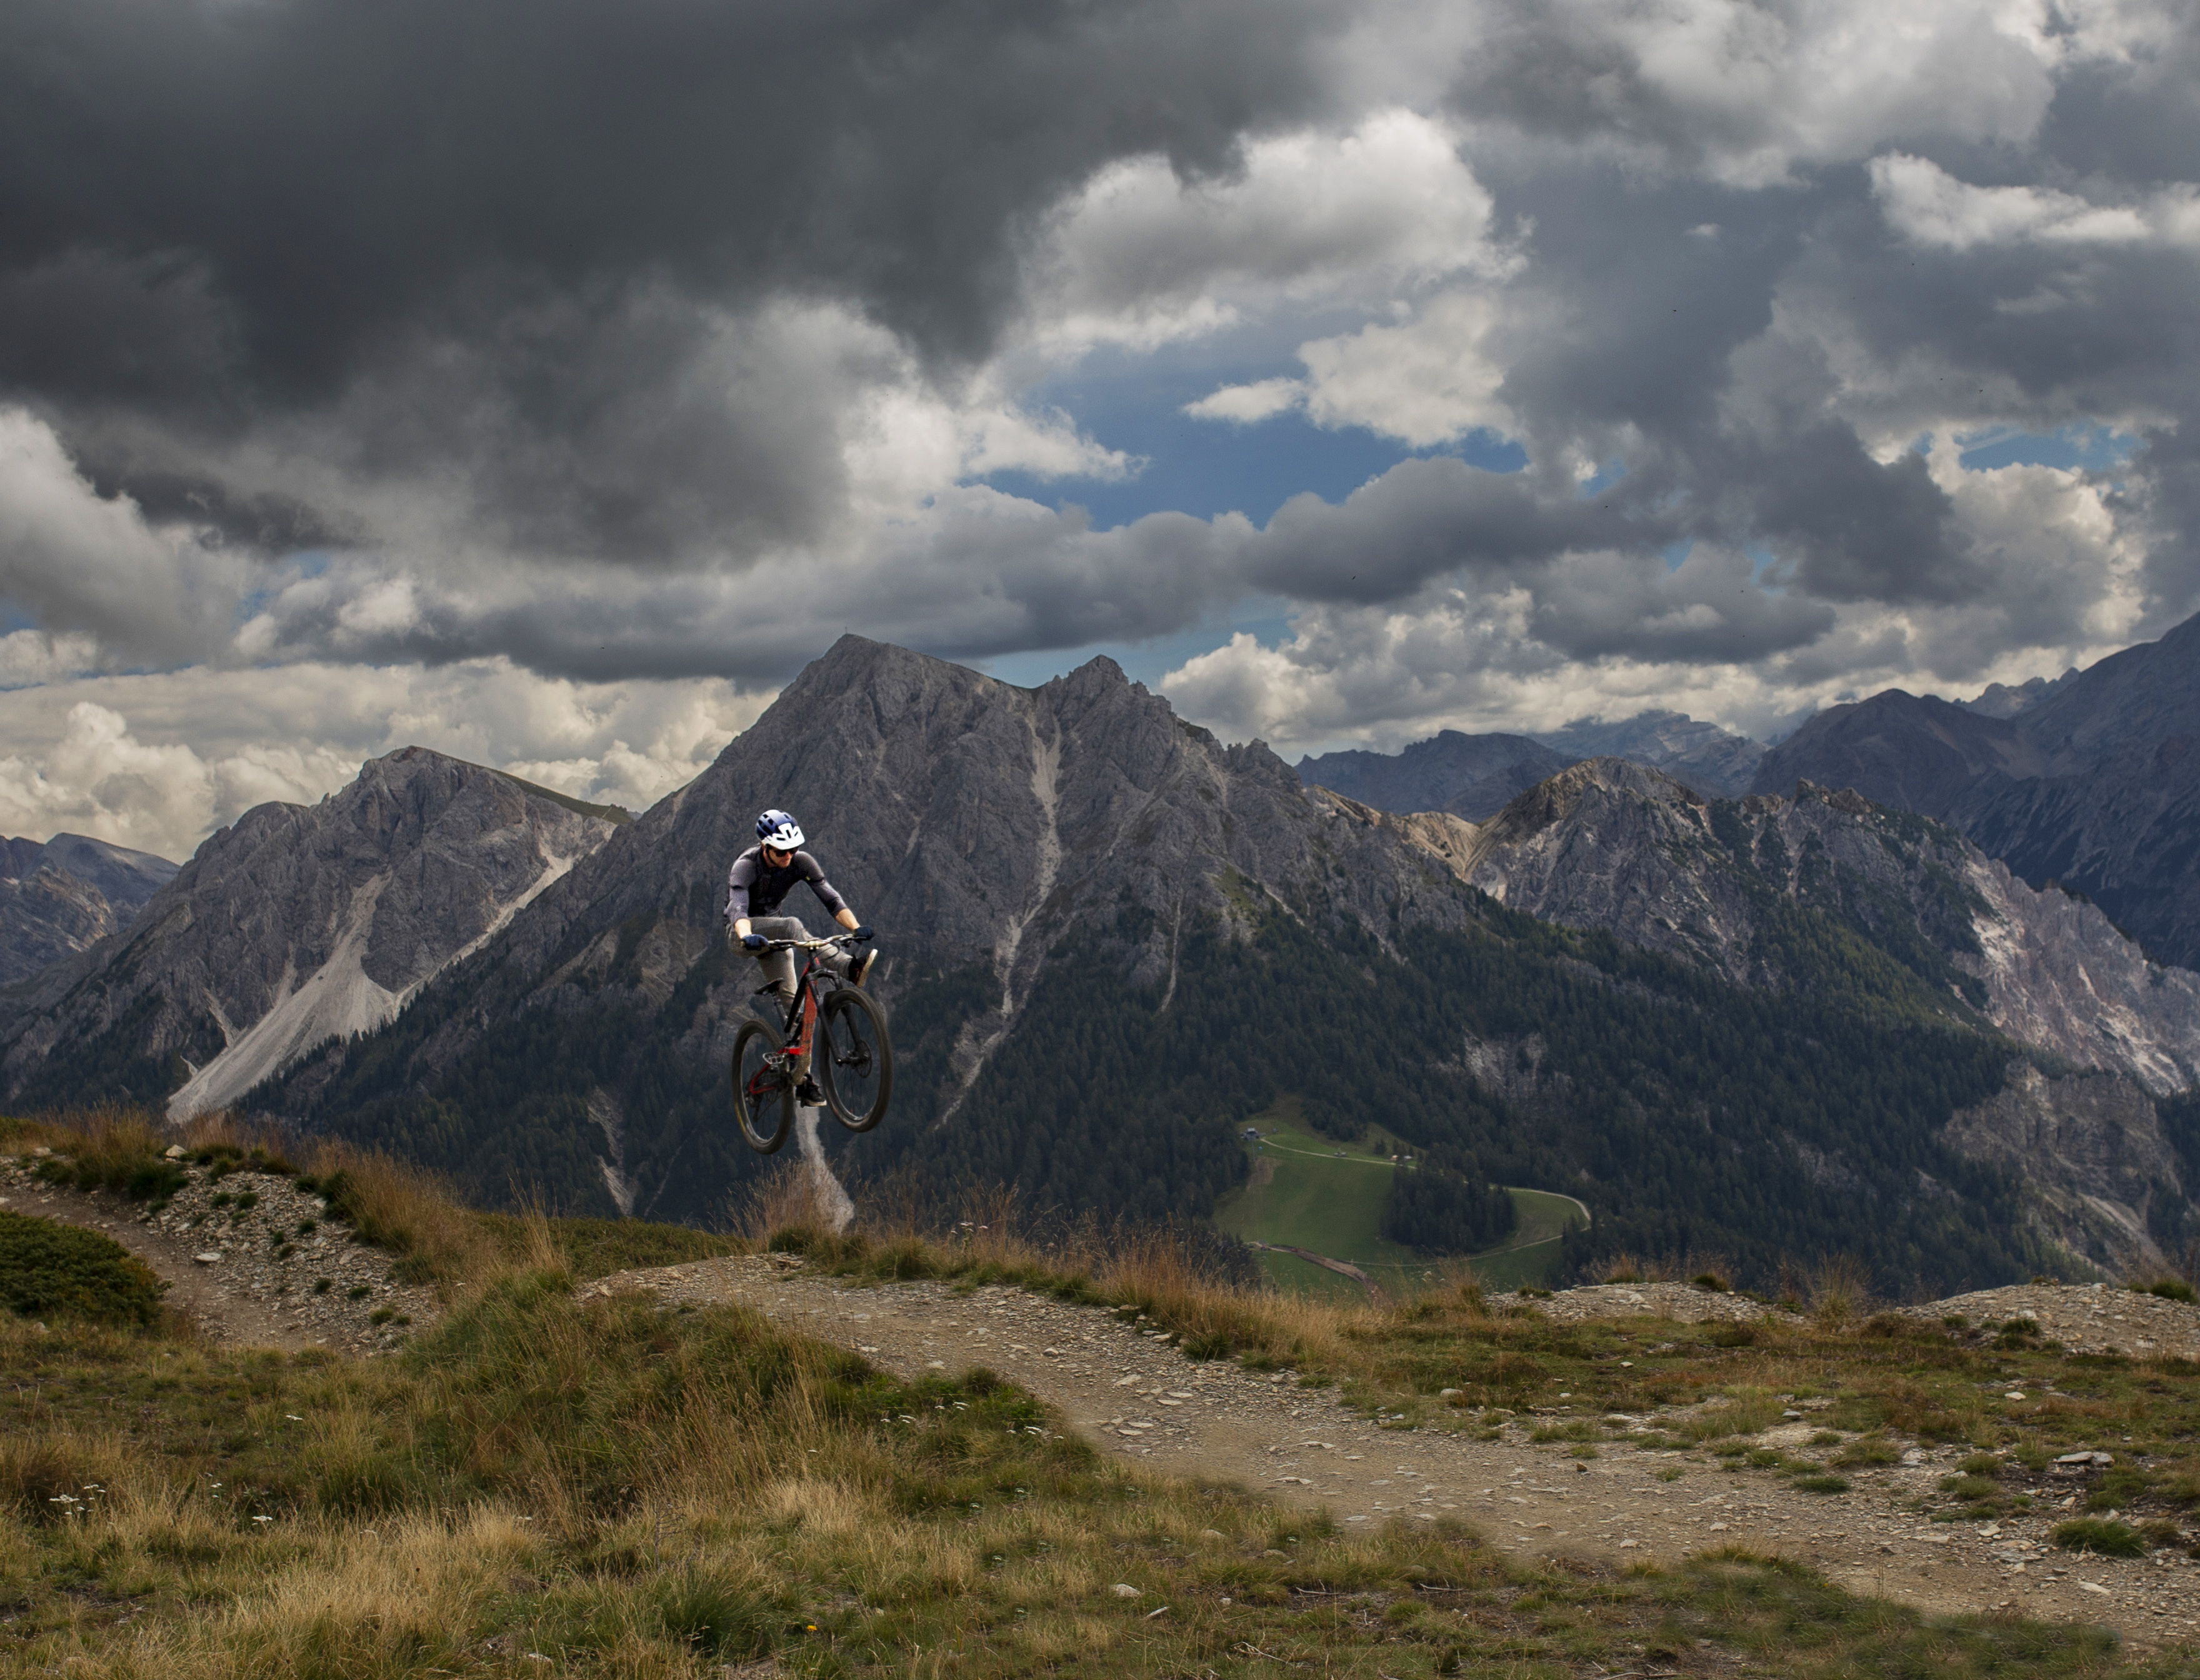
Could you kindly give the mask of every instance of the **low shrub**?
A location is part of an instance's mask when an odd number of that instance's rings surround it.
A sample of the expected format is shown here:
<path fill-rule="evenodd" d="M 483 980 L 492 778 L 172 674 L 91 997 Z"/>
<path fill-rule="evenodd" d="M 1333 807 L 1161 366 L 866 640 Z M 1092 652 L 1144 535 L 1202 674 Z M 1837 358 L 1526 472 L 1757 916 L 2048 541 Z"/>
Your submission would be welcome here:
<path fill-rule="evenodd" d="M 2050 1534 L 2054 1544 L 2064 1549 L 2118 1557 L 2137 1557 L 2145 1554 L 2145 1538 L 2135 1529 L 2120 1521 L 2095 1518 L 2080 1518 L 2061 1523 Z"/>
<path fill-rule="evenodd" d="M 144 1111 L 108 1108 L 64 1117 L 46 1132 L 55 1141 L 56 1154 L 41 1159 L 33 1172 L 44 1180 L 72 1188 L 113 1191 L 136 1200 L 164 1202 L 187 1181 L 180 1166 L 164 1154 L 172 1141 Z"/>
<path fill-rule="evenodd" d="M 0 1303 L 24 1318 L 74 1317 L 98 1323 L 146 1326 L 158 1320 L 166 1285 L 120 1244 L 97 1232 L 0 1209 Z"/>
<path fill-rule="evenodd" d="M 114 1473 L 114 1461 L 103 1456 L 95 1457 L 87 1442 L 64 1434 L 58 1438 L 29 1439 L 0 1437 L 0 1509 L 12 1509 L 34 1525 L 49 1525 L 63 1523 L 102 1502 Z"/>
<path fill-rule="evenodd" d="M 1989 1478 L 1975 1474 L 1958 1474 L 1943 1478 L 1939 1484 L 1940 1490 L 1952 1498 L 1973 1502 L 1991 1498 L 1999 1492 L 1998 1484 Z"/>
<path fill-rule="evenodd" d="M 2150 1282 L 2134 1282 L 2129 1286 L 2133 1291 L 2188 1304 L 2200 1304 L 2200 1294 L 2191 1283 L 2179 1278 L 2163 1277 Z"/>
<path fill-rule="evenodd" d="M 1842 1467 L 1891 1464 L 1898 1461 L 1899 1455 L 1894 1444 L 1882 1437 L 1867 1437 L 1851 1442 L 1830 1460 L 1835 1465 Z"/>

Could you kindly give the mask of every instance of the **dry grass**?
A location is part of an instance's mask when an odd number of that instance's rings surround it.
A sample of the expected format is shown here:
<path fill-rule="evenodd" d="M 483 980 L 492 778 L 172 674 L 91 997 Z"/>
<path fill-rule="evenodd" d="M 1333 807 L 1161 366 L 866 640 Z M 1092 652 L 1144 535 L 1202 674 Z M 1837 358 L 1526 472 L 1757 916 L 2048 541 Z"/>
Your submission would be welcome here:
<path fill-rule="evenodd" d="M 789 1173 L 745 1207 L 742 1229 L 757 1246 L 801 1252 L 838 1271 L 885 1279 L 945 1278 L 969 1283 L 1009 1282 L 1074 1300 L 1141 1310 L 1169 1326 L 1193 1358 L 1234 1356 L 1261 1368 L 1337 1369 L 1352 1338 L 1376 1332 L 1413 1302 L 1382 1308 L 1279 1292 L 1221 1270 L 1203 1233 L 1179 1227 L 1133 1227 L 1096 1220 L 1027 1220 L 1012 1192 L 998 1191 L 973 1201 L 945 1232 L 931 1233 L 911 1211 L 888 1200 L 869 1198 L 856 1224 L 839 1233 L 826 1230 L 803 1195 L 801 1178 Z M 1480 1311 L 1482 1297 L 1463 1263 L 1441 1273 L 1431 1293 Z"/>
<path fill-rule="evenodd" d="M 307 1180 L 360 1237 L 407 1256 L 401 1268 L 406 1281 L 435 1281 L 447 1285 L 487 1275 L 499 1262 L 494 1241 L 478 1217 L 460 1205 L 444 1182 L 425 1169 L 336 1140 L 318 1140 L 308 1155 Z"/>
<path fill-rule="evenodd" d="M 1823 1326 L 1835 1329 L 1863 1320 L 1869 1315 L 1874 1308 L 1869 1269 L 1852 1256 L 1837 1256 L 1823 1258 L 1810 1269 L 1807 1279 L 1807 1299 L 1812 1318 Z"/>
<path fill-rule="evenodd" d="M 449 1312 L 407 1356 L 371 1363 L 236 1353 L 87 1327 L 0 1325 L 0 1359 L 20 1380 L 0 1395 L 0 1666 L 96 1677 L 400 1677 L 568 1672 L 700 1680 L 757 1658 L 810 1680 L 910 1675 L 1023 1676 L 1071 1666 L 1102 1676 L 1246 1672 L 1261 1662 L 1417 1680 L 1632 1669 L 1643 1649 L 1704 1650 L 1711 1664 L 1804 1677 L 1885 1674 L 2096 1676 L 2129 1671 L 2098 1636 L 1996 1620 L 1938 1623 L 1848 1597 L 1803 1572 L 1741 1557 L 1666 1573 L 1591 1576 L 1502 1559 L 1461 1530 L 1334 1536 L 1319 1516 L 1101 1461 L 1019 1391 L 978 1378 L 902 1383 L 734 1308 L 661 1312 L 645 1294 L 580 1297 L 559 1225 L 535 1214 L 493 1227 L 441 1201 L 433 1180 L 358 1154 L 307 1160 L 334 1175 L 381 1232 L 430 1256 L 457 1282 Z M 1360 1372 L 1392 1393 L 1422 1390 L 1466 1346 L 1588 1390 L 1581 1372 L 1622 1374 L 1584 1331 L 1489 1307 L 1466 1269 L 1392 1309 L 1330 1307 L 1236 1287 L 1178 1232 L 1024 1232 L 1005 1200 L 933 1242 L 912 1220 L 833 1237 L 805 1222 L 815 1208 L 791 1196 L 760 1206 L 751 1237 L 858 1267 L 1005 1279 L 1097 1301 L 1138 1305 L 1191 1341 L 1225 1341 L 1252 1360 Z M 1813 1326 L 1815 1341 L 1738 1355 L 1782 1383 L 1826 1366 L 1838 1338 Z M 1743 1422 L 1771 1404 L 1769 1382 L 1730 1408 Z M 234 1131 L 200 1139 L 207 1150 L 267 1147 Z"/>

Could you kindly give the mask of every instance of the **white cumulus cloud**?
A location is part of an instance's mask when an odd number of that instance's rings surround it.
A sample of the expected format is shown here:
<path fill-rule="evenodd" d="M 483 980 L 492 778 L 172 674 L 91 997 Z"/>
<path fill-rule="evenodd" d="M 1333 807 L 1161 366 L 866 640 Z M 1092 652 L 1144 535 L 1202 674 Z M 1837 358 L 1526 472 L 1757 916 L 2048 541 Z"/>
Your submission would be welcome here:
<path fill-rule="evenodd" d="M 1515 263 L 1513 250 L 1493 225 L 1493 201 L 1461 156 L 1455 134 L 1444 124 L 1416 111 L 1381 109 L 1344 132 L 1309 129 L 1248 141 L 1239 172 L 1217 179 L 1182 179 L 1161 157 L 1132 159 L 1101 171 L 1056 211 L 1028 263 L 1027 342 L 1048 356 L 1068 360 L 1098 344 L 1149 350 L 1173 342 L 1206 337 L 1283 307 L 1379 307 L 1462 272 L 1505 272 Z"/>
<path fill-rule="evenodd" d="M 2178 183 L 2126 203 L 2096 203 L 2076 194 L 2036 185 L 1980 186 L 1963 182 L 1928 159 L 1897 152 L 1873 159 L 1870 168 L 1875 196 L 1891 226 L 1915 243 L 1960 251 L 1977 246 L 2028 242 L 2066 245 L 2120 245 L 2144 243 L 2200 248 L 2200 186 Z"/>
<path fill-rule="evenodd" d="M 59 831 L 80 832 L 181 860 L 214 829 L 268 799 L 308 804 L 353 781 L 363 760 L 414 744 L 502 770 L 580 798 L 641 809 L 692 779 L 769 702 L 769 691 L 742 693 L 723 681 L 581 682 L 540 677 L 499 658 L 442 666 L 352 667 L 307 663 L 243 671 L 200 667 L 169 673 L 80 677 L 0 694 L 0 735 L 10 746 L 0 765 L 0 833 L 43 840 Z"/>

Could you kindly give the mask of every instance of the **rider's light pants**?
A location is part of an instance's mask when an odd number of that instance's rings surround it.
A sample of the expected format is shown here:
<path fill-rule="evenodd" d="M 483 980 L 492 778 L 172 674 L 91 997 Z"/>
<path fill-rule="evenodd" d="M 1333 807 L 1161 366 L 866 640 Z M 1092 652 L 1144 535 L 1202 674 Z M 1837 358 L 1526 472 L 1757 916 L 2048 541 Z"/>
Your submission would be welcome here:
<path fill-rule="evenodd" d="M 794 988 L 797 952 L 780 951 L 763 953 L 757 959 L 768 984 L 791 994 Z M 751 917 L 752 931 L 771 940 L 801 940 L 813 937 L 799 918 L 781 916 Z M 852 960 L 844 946 L 815 953 L 822 965 L 845 982 Z"/>

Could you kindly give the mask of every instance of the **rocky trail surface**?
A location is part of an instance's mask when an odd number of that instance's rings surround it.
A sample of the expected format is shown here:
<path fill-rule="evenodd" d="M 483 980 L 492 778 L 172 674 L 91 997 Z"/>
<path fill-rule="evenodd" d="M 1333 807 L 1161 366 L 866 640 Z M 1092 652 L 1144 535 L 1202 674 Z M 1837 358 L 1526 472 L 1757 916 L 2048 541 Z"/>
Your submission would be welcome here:
<path fill-rule="evenodd" d="M 325 1203 L 284 1176 L 237 1172 L 219 1178 L 202 1166 L 184 1166 L 185 1183 L 159 1211 L 105 1191 L 82 1191 L 47 1183 L 34 1175 L 40 1153 L 0 1158 L 0 1209 L 97 1230 L 123 1245 L 168 1284 L 167 1303 L 189 1314 L 201 1335 L 219 1344 L 301 1349 L 317 1345 L 368 1355 L 387 1351 L 436 1312 L 432 1292 L 394 1279 L 390 1255 L 354 1242 L 347 1227 L 329 1218 Z"/>
<path fill-rule="evenodd" d="M 793 1256 L 732 1257 L 619 1273 L 584 1285 L 587 1292 L 651 1291 L 668 1306 L 741 1303 L 793 1331 L 849 1348 L 905 1378 L 983 1366 L 1027 1387 L 1104 1451 L 1172 1473 L 1238 1481 L 1290 1505 L 1328 1512 L 1341 1527 L 1460 1519 L 1513 1553 L 1674 1564 L 1692 1553 L 1733 1545 L 1804 1561 L 1848 1589 L 1938 1612 L 2006 1611 L 2111 1626 L 2140 1647 L 2200 1640 L 2200 1566 L 2174 1552 L 2124 1560 L 2057 1552 L 2047 1538 L 2074 1488 L 2043 1478 L 2041 1510 L 1986 1524 L 1934 1525 L 1907 1507 L 1933 1492 L 1967 1449 L 1914 1446 L 1898 1465 L 1846 1469 L 1852 1491 L 1827 1497 L 1656 1449 L 1578 1461 L 1509 1424 L 1494 1438 L 1372 1420 L 1346 1407 L 1334 1390 L 1301 1387 L 1295 1375 L 1189 1360 L 1150 1323 L 995 1285 L 969 1292 L 935 1281 L 858 1286 L 810 1273 Z M 202 1172 L 156 1216 L 115 1197 L 60 1189 L 31 1176 L 32 1160 L 0 1157 L 0 1207 L 102 1230 L 151 1266 L 209 1338 L 233 1344 L 384 1351 L 406 1332 L 398 1315 L 425 1322 L 433 1302 L 390 1279 L 389 1256 L 353 1244 L 306 1191 L 266 1175 L 232 1175 L 226 1204 Z M 1989 1291 L 1906 1311 L 1998 1321 L 2027 1315 L 2074 1349 L 2200 1357 L 2200 1308 L 2098 1287 L 2032 1285 Z M 1568 1290 L 1536 1303 L 1553 1320 L 1642 1315 L 1739 1320 L 1772 1311 L 1741 1297 L 1647 1283 Z M 1802 1401 L 1755 1442 L 1793 1451 L 1805 1448 L 1823 1402 Z M 254 1206 L 236 1207 L 239 1186 L 259 1192 Z"/>
<path fill-rule="evenodd" d="M 1969 1449 L 1913 1447 L 1898 1465 L 1844 1470 L 1852 1491 L 1828 1497 L 1657 1449 L 1577 1461 L 1509 1425 L 1496 1439 L 1374 1422 L 1346 1408 L 1334 1390 L 1302 1388 L 1290 1373 L 1261 1373 L 1185 1358 L 1156 1326 L 997 1286 L 967 1293 L 933 1281 L 856 1287 L 808 1273 L 793 1256 L 736 1257 L 617 1274 L 587 1286 L 605 1292 L 650 1290 L 670 1305 L 740 1302 L 793 1329 L 857 1351 L 905 1378 L 983 1366 L 1030 1389 L 1103 1450 L 1170 1472 L 1240 1481 L 1288 1503 L 1330 1512 L 1341 1527 L 1461 1519 L 1512 1552 L 1674 1564 L 1690 1554 L 1733 1544 L 1805 1562 L 1849 1589 L 1944 1613 L 2006 1610 L 2040 1618 L 2113 1626 L 2137 1646 L 2200 1639 L 2200 1566 L 2178 1553 L 2120 1560 L 2058 1552 L 2047 1541 L 2074 1485 L 2042 1478 L 2043 1510 L 1987 1524 L 1936 1525 L 1905 1507 L 1933 1492 Z M 2200 1308 L 2112 1291 L 2033 1286 L 1986 1292 L 1915 1311 L 2093 1322 L 2121 1312 L 2166 1347 L 2200 1347 Z M 1655 1284 L 1567 1291 L 1536 1304 L 1556 1318 L 1652 1314 L 1735 1319 L 1767 1311 L 1744 1298 Z M 1817 1430 L 1807 1400 L 1755 1439 L 1764 1446 L 1801 1449 Z"/>

